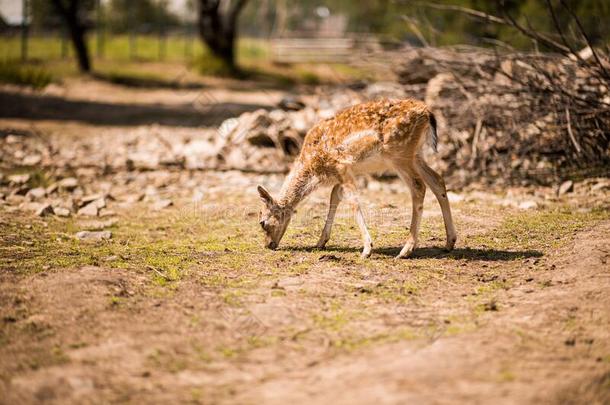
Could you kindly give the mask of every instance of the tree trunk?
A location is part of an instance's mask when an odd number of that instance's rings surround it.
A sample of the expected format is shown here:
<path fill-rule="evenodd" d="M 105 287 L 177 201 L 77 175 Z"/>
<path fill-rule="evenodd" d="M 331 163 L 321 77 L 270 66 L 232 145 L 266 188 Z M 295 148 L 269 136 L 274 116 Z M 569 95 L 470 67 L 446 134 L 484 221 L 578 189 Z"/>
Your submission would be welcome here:
<path fill-rule="evenodd" d="M 79 69 L 83 72 L 91 72 L 91 66 L 89 54 L 87 45 L 85 41 L 85 30 L 81 26 L 76 23 L 76 24 L 70 26 L 70 32 L 76 56 L 78 61 Z"/>
<path fill-rule="evenodd" d="M 209 48 L 214 55 L 220 59 L 232 70 L 236 69 L 235 58 L 235 42 L 237 35 L 237 21 L 239 13 L 248 0 L 238 0 L 233 3 L 232 7 L 223 14 L 220 9 L 221 4 L 221 0 L 199 0 L 199 15 L 198 22 L 199 32 L 202 40 Z"/>
<path fill-rule="evenodd" d="M 91 72 L 91 67 L 90 58 L 87 45 L 85 39 L 85 33 L 86 29 L 79 19 L 78 11 L 79 9 L 79 0 L 71 0 L 69 5 L 66 7 L 62 2 L 62 0 L 52 0 L 58 12 L 63 18 L 68 28 L 77 59 L 80 71 L 85 72 Z"/>

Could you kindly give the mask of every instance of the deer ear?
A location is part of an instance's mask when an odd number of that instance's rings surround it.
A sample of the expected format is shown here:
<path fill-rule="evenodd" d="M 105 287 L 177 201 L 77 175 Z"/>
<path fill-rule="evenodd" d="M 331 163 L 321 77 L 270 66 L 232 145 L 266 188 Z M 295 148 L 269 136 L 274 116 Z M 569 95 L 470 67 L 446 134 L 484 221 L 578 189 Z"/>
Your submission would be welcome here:
<path fill-rule="evenodd" d="M 263 186 L 259 185 L 257 188 L 258 191 L 262 201 L 269 206 L 271 206 L 275 203 L 273 198 L 270 194 Z"/>

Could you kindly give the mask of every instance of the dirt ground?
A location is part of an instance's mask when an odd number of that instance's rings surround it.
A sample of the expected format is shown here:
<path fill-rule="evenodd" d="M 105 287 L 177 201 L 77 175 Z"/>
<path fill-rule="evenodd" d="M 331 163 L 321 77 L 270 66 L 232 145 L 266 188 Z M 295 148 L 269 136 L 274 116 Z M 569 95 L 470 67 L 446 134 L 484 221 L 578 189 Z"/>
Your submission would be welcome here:
<path fill-rule="evenodd" d="M 281 92 L 209 89 L 214 104 L 221 104 L 223 113 L 198 111 L 189 89 L 131 89 L 99 82 L 76 80 L 38 94 L 12 88 L 0 88 L 0 139 L 3 143 L 2 174 L 25 173 L 44 186 L 70 174 L 79 180 L 76 190 L 55 192 L 53 199 L 74 202 L 91 193 L 103 193 L 107 204 L 97 217 L 36 215 L 27 210 L 27 196 L 4 180 L 0 208 L 0 403 L 75 403 L 370 404 L 545 403 L 610 404 L 610 190 L 605 179 L 588 179 L 574 183 L 573 190 L 559 196 L 553 187 L 497 189 L 475 186 L 450 192 L 459 238 L 455 251 L 443 252 L 444 234 L 441 213 L 431 193 L 426 196 L 421 247 L 410 260 L 393 259 L 406 239 L 410 213 L 410 196 L 399 180 L 363 180 L 363 199 L 374 244 L 373 257 L 361 260 L 359 235 L 348 207 L 341 208 L 327 250 L 313 249 L 323 224 L 329 190 L 319 190 L 301 207 L 278 251 L 264 250 L 257 222 L 259 204 L 255 187 L 260 183 L 277 192 L 283 176 L 166 168 L 155 170 L 107 170 L 90 164 L 11 166 L 15 156 L 4 155 L 11 135 L 11 148 L 33 136 L 62 148 L 78 149 L 81 143 L 144 128 L 153 124 L 194 137 L 230 115 L 278 102 Z M 75 237 L 80 230 L 110 230 L 110 239 L 87 241 Z"/>

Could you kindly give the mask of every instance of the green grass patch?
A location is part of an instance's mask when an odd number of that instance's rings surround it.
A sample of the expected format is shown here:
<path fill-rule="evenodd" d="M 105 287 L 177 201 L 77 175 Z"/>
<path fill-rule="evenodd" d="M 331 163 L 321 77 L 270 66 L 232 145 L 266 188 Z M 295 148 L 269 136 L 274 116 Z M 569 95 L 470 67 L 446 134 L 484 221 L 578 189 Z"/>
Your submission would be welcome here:
<path fill-rule="evenodd" d="M 51 74 L 44 68 L 25 64 L 21 64 L 16 62 L 2 61 L 0 64 L 0 82 L 30 87 L 37 90 L 42 89 L 52 82 L 53 78 Z"/>
<path fill-rule="evenodd" d="M 89 36 L 88 41 L 93 68 L 98 78 L 122 85 L 142 87 L 174 87 L 178 67 L 188 68 L 203 76 L 226 77 L 257 81 L 262 84 L 282 88 L 298 84 L 313 85 L 374 79 L 375 72 L 344 64 L 332 63 L 319 63 L 275 64 L 272 60 L 271 44 L 267 40 L 252 38 L 239 38 L 236 45 L 236 57 L 237 69 L 232 69 L 214 56 L 198 37 L 189 38 L 172 36 L 160 41 L 158 37 L 153 35 L 137 35 L 131 46 L 129 35 L 106 35 L 102 53 L 98 53 L 97 42 L 95 36 Z M 80 75 L 76 65 L 71 43 L 58 36 L 33 37 L 28 40 L 28 61 L 26 70 L 41 71 L 54 78 L 62 78 Z M 0 43 L 0 60 L 9 61 L 16 61 L 20 59 L 20 38 L 7 38 Z M 166 64 L 166 70 L 159 67 Z M 43 83 L 39 78 L 35 83 Z"/>
<path fill-rule="evenodd" d="M 605 210 L 595 210 L 588 212 L 581 212 L 567 207 L 544 211 L 528 211 L 508 215 L 500 226 L 481 235 L 470 237 L 467 243 L 494 249 L 520 250 L 542 250 L 557 247 L 567 238 L 584 229 L 591 224 L 601 220 L 610 218 L 610 212 Z"/>

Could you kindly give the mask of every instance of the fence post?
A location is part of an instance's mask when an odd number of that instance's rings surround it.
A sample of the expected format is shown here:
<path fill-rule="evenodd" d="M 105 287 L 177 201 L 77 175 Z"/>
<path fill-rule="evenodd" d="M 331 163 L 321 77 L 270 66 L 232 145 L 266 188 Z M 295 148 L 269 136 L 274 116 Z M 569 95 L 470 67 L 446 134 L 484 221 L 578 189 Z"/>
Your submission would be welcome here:
<path fill-rule="evenodd" d="M 98 58 L 102 58 L 104 54 L 104 35 L 103 16 L 103 12 L 101 2 L 101 0 L 96 0 L 96 26 L 97 54 Z"/>
<path fill-rule="evenodd" d="M 160 61 L 164 61 L 166 54 L 166 38 L 163 25 L 160 22 L 159 26 L 158 35 L 158 57 Z"/>
<path fill-rule="evenodd" d="M 193 31 L 191 26 L 187 23 L 186 27 L 185 28 L 185 40 L 184 55 L 187 60 L 191 59 L 193 55 Z"/>
<path fill-rule="evenodd" d="M 28 19 L 28 12 L 29 4 L 28 0 L 22 0 L 22 16 L 21 39 L 21 60 L 25 62 L 28 58 L 28 38 L 29 34 Z"/>
<path fill-rule="evenodd" d="M 67 36 L 68 36 L 67 30 L 64 26 L 64 28 L 61 28 L 61 55 L 62 59 L 66 59 L 68 56 L 68 52 L 69 52 Z"/>
<path fill-rule="evenodd" d="M 134 7 L 131 7 L 129 11 L 129 56 L 130 60 L 135 60 L 137 56 L 137 46 L 135 34 L 134 29 L 135 20 L 134 15 Z"/>
<path fill-rule="evenodd" d="M 163 22 L 163 18 L 164 8 L 167 6 L 165 0 L 157 0 L 155 4 L 156 8 L 153 23 L 154 21 L 154 31 L 157 35 L 157 42 L 158 60 L 161 61 L 164 59 L 165 53 L 165 49 L 163 41 L 164 31 Z"/>

